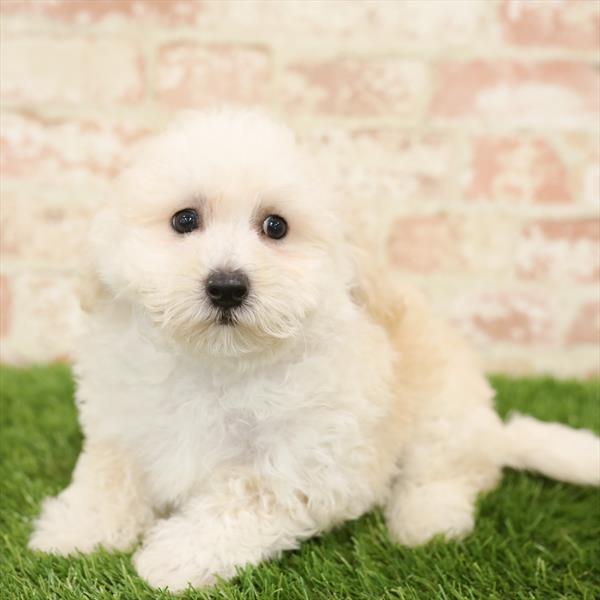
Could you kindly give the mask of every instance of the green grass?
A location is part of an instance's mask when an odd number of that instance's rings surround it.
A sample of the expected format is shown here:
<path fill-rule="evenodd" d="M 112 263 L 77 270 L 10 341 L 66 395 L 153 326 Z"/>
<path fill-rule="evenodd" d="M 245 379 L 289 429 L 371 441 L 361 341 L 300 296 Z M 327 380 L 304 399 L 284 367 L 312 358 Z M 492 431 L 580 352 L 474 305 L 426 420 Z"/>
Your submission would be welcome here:
<path fill-rule="evenodd" d="M 381 514 L 372 514 L 303 545 L 299 551 L 287 554 L 280 560 L 243 570 L 237 579 L 209 591 L 187 592 L 185 598 L 285 600 L 314 600 L 399 598 L 408 600 L 445 599 L 517 599 L 600 598 L 600 498 L 598 490 L 580 488 L 521 473 L 508 472 L 498 490 L 480 500 L 476 532 L 463 543 L 434 542 L 416 551 L 397 547 L 388 538 Z M 81 443 L 73 402 L 73 385 L 69 370 L 61 365 L 23 370 L 3 368 L 1 387 L 2 431 L 1 437 L 0 572 L 0 596 L 3 600 L 72 599 L 130 599 L 171 598 L 168 593 L 153 591 L 134 574 L 129 555 L 99 552 L 91 556 L 68 559 L 33 554 L 25 548 L 32 521 L 44 496 L 57 493 L 67 484 Z M 548 379 L 522 379 L 493 378 L 501 414 L 513 408 L 547 420 L 556 420 L 600 430 L 600 382 L 559 382 Z"/>

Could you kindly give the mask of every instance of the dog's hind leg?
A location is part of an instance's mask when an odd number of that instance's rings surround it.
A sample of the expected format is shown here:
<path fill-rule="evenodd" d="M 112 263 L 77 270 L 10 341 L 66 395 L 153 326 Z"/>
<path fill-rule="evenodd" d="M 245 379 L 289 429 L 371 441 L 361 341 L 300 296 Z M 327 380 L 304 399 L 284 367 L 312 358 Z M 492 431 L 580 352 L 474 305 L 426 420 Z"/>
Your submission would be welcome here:
<path fill-rule="evenodd" d="M 502 425 L 493 410 L 488 407 L 481 407 L 474 412 L 463 415 L 461 421 L 449 422 L 442 416 L 425 424 L 417 431 L 402 460 L 400 474 L 392 489 L 385 510 L 388 526 L 392 537 L 401 544 L 413 546 L 425 543 L 437 535 L 442 535 L 448 539 L 459 539 L 469 534 L 474 526 L 475 501 L 479 493 L 493 488 L 497 482 L 501 472 L 498 445 Z"/>
<path fill-rule="evenodd" d="M 393 537 L 401 543 L 412 546 L 426 542 L 437 534 L 442 534 L 449 538 L 460 538 L 469 533 L 474 525 L 474 503 L 479 493 L 494 487 L 503 466 L 536 471 L 553 478 L 581 485 L 600 485 L 600 438 L 590 431 L 573 429 L 559 423 L 546 423 L 527 416 L 515 415 L 505 424 L 501 422 L 491 407 L 482 406 L 473 412 L 463 414 L 460 419 L 448 414 L 432 419 L 418 429 L 404 456 L 401 473 L 393 488 L 386 507 L 387 521 Z"/>

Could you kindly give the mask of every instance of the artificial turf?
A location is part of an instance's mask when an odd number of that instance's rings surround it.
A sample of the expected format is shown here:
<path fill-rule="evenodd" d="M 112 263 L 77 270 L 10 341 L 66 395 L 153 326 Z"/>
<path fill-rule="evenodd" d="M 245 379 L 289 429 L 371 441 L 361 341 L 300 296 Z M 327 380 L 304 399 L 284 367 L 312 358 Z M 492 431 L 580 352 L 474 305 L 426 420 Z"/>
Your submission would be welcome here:
<path fill-rule="evenodd" d="M 461 544 L 436 541 L 416 550 L 401 548 L 390 542 L 380 513 L 371 514 L 302 545 L 300 550 L 285 554 L 282 559 L 242 570 L 238 578 L 208 591 L 187 591 L 182 597 L 192 599 L 328 600 L 393 598 L 410 600 L 443 599 L 516 599 L 600 598 L 600 491 L 562 484 L 528 474 L 508 472 L 499 488 L 479 501 L 476 531 Z M 128 554 L 97 553 L 68 559 L 36 554 L 25 549 L 32 518 L 38 511 L 42 497 L 59 492 L 68 482 L 81 442 L 73 402 L 73 382 L 68 367 L 54 366 L 24 369 L 1 368 L 1 403 L 0 598 L 7 600 L 69 599 L 143 599 L 172 597 L 167 592 L 152 590 L 136 576 Z M 494 377 L 501 414 L 513 408 L 546 420 L 558 420 L 574 426 L 600 430 L 600 383 Z"/>

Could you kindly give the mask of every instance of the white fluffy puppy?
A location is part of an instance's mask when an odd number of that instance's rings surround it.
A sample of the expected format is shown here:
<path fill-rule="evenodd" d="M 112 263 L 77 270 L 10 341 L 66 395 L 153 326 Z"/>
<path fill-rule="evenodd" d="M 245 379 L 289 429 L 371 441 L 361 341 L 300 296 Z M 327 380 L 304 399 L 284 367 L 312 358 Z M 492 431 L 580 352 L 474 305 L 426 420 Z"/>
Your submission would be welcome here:
<path fill-rule="evenodd" d="M 402 544 L 420 545 L 439 533 L 455 539 L 472 531 L 476 495 L 494 486 L 504 465 L 532 469 L 572 483 L 597 484 L 600 478 L 600 446 L 594 434 L 517 416 L 505 426 L 493 411 L 492 391 L 462 342 L 445 326 L 433 319 L 415 293 L 391 285 L 358 210 L 320 190 L 287 129 L 258 113 L 224 110 L 189 116 L 150 143 L 123 176 L 106 209 L 95 220 L 92 231 L 94 293 L 86 298 L 88 328 L 77 353 L 77 400 L 85 441 L 70 486 L 55 498 L 46 500 L 30 541 L 31 548 L 64 554 L 98 548 L 129 549 L 142 537 L 143 543 L 132 558 L 138 571 L 150 584 L 176 590 L 234 576 L 236 568 L 274 557 L 307 538 L 383 505 L 392 537 Z"/>

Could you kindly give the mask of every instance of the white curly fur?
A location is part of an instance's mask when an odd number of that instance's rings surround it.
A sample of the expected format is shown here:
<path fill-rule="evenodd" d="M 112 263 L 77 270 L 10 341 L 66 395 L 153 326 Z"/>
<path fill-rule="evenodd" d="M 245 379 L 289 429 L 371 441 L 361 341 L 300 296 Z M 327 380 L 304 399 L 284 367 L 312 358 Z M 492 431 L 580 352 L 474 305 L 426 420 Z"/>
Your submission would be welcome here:
<path fill-rule="evenodd" d="M 285 127 L 258 113 L 230 109 L 187 116 L 149 144 L 124 175 L 92 227 L 92 276 L 86 290 L 87 328 L 77 353 L 77 399 L 85 443 L 69 488 L 45 503 L 30 541 L 30 548 L 65 554 L 99 547 L 126 549 L 143 540 L 133 559 L 137 570 L 150 584 L 177 590 L 233 576 L 239 567 L 274 557 L 307 538 L 383 505 L 392 536 L 402 544 L 420 545 L 438 534 L 461 538 L 473 529 L 475 498 L 496 484 L 503 465 L 534 469 L 575 483 L 598 484 L 600 477 L 600 443 L 594 435 L 521 417 L 504 426 L 493 410 L 491 390 L 465 345 L 449 328 L 432 317 L 417 292 L 392 285 L 377 257 L 381 254 L 370 226 L 369 207 L 352 206 L 324 191 Z M 243 269 L 252 286 L 247 304 L 235 314 L 235 325 L 220 325 L 203 289 L 208 272 L 218 268 Z M 170 227 L 171 215 L 187 206 L 197 208 L 203 225 L 197 231 L 181 236 Z M 260 235 L 260 222 L 270 213 L 283 215 L 289 223 L 289 236 L 276 242 Z"/>

